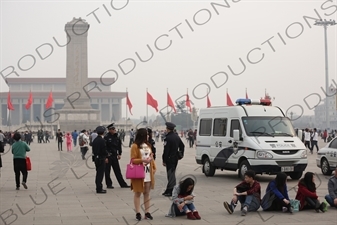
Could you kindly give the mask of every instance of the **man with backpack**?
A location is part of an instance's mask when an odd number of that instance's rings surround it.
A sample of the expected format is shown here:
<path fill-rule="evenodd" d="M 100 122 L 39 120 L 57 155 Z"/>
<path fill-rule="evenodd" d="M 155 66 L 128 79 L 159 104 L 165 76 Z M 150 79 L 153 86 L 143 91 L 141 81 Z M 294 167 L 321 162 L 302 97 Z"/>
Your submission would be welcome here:
<path fill-rule="evenodd" d="M 87 134 L 87 131 L 86 130 L 82 130 L 79 136 L 79 144 L 82 155 L 82 159 L 85 160 L 85 156 L 88 150 L 89 142 L 89 138 Z"/>

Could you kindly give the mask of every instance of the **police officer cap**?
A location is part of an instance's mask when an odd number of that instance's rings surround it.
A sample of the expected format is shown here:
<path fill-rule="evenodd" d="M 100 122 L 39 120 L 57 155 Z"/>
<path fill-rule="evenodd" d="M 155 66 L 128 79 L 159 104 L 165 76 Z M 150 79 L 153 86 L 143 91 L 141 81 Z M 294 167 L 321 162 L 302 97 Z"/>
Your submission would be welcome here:
<path fill-rule="evenodd" d="M 96 128 L 96 132 L 99 133 L 104 133 L 106 129 L 104 126 L 99 126 Z"/>
<path fill-rule="evenodd" d="M 165 124 L 167 128 L 167 129 L 172 130 L 176 127 L 176 125 L 170 122 L 166 122 Z"/>
<path fill-rule="evenodd" d="M 114 123 L 111 124 L 106 127 L 110 130 L 111 129 L 115 129 L 114 124 Z"/>

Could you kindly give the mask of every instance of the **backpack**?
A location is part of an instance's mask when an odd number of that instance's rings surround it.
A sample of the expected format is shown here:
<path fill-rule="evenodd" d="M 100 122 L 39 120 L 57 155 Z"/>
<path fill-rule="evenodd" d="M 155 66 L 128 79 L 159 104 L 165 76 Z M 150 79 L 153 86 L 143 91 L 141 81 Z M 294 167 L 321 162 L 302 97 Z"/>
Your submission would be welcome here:
<path fill-rule="evenodd" d="M 79 146 L 83 147 L 85 144 L 84 137 L 83 139 L 84 134 L 83 134 L 79 136 Z"/>

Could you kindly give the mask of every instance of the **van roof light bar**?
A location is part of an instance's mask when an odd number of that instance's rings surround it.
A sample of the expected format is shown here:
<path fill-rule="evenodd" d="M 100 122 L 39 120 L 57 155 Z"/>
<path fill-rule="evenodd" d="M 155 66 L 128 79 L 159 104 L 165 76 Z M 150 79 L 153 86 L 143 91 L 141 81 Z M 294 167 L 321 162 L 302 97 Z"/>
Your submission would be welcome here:
<path fill-rule="evenodd" d="M 237 99 L 236 102 L 237 105 L 260 105 L 269 106 L 271 105 L 271 101 L 268 99 Z"/>

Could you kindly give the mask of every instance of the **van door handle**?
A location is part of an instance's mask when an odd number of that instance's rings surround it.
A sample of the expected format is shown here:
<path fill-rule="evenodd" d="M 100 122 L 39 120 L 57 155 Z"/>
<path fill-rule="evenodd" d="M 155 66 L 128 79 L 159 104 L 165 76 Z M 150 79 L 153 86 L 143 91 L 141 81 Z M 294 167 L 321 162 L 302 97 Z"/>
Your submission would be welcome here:
<path fill-rule="evenodd" d="M 227 141 L 230 143 L 232 143 L 232 140 Z"/>

